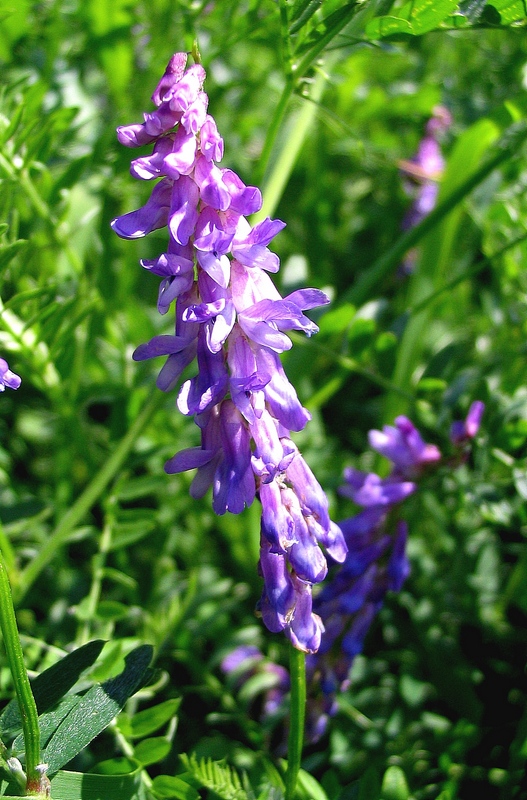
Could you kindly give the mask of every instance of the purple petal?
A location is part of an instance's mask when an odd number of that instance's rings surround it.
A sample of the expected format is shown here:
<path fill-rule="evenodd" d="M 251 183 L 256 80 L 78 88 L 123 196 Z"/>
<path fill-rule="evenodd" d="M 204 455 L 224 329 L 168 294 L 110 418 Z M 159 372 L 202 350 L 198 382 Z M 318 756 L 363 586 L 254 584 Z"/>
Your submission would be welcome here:
<path fill-rule="evenodd" d="M 194 231 L 198 216 L 197 207 L 199 200 L 199 192 L 198 188 L 192 179 L 187 176 L 181 176 L 179 180 L 174 183 L 173 187 L 168 224 L 170 232 L 178 244 L 186 245 Z"/>
<path fill-rule="evenodd" d="M 188 57 L 186 53 L 179 52 L 174 54 L 171 58 L 162 77 L 159 82 L 152 96 L 153 103 L 158 107 L 167 97 L 167 96 L 178 82 L 183 77 Z"/>
<path fill-rule="evenodd" d="M 136 211 L 130 212 L 113 220 L 111 224 L 112 229 L 122 238 L 129 239 L 142 238 L 153 230 L 166 226 L 171 199 L 172 189 L 172 182 L 164 179 L 155 186 L 149 199 L 145 205 Z"/>

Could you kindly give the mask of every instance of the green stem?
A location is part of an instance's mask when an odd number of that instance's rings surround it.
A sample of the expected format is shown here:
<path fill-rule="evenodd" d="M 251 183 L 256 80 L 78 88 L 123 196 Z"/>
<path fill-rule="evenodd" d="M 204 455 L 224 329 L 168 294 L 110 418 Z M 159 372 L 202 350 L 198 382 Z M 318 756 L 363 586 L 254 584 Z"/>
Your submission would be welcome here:
<path fill-rule="evenodd" d="M 500 143 L 494 145 L 493 149 L 498 152 L 465 180 L 428 214 L 418 225 L 404 233 L 398 240 L 392 248 L 378 258 L 373 265 L 363 272 L 355 284 L 341 298 L 341 302 L 350 302 L 358 306 L 365 302 L 369 297 L 370 293 L 400 262 L 403 256 L 440 222 L 463 199 L 496 169 L 516 152 L 527 137 L 527 131 L 520 129 L 511 137 L 504 136 Z"/>
<path fill-rule="evenodd" d="M 334 55 L 328 59 L 323 71 L 319 69 L 309 97 L 304 100 L 304 105 L 295 117 L 291 124 L 291 133 L 287 136 L 282 149 L 275 161 L 271 172 L 264 184 L 262 193 L 264 200 L 262 209 L 252 217 L 251 222 L 255 224 L 268 216 L 273 215 L 282 195 L 318 109 L 318 106 L 329 76 L 325 70 L 329 72 L 336 58 Z"/>
<path fill-rule="evenodd" d="M 80 522 L 103 492 L 120 468 L 135 444 L 136 439 L 164 398 L 162 392 L 156 392 L 151 394 L 126 434 L 114 450 L 101 469 L 66 513 L 53 532 L 43 545 L 37 555 L 20 574 L 17 599 L 21 599 L 54 556 L 57 551 L 66 541 L 72 530 Z"/>
<path fill-rule="evenodd" d="M 98 553 L 94 556 L 93 563 L 93 573 L 92 582 L 88 598 L 88 606 L 86 612 L 86 619 L 80 633 L 78 642 L 79 646 L 85 644 L 90 640 L 91 636 L 92 623 L 96 613 L 101 594 L 105 566 L 107 557 L 111 547 L 112 539 L 112 533 L 115 522 L 113 510 L 108 513 L 101 535 Z"/>
<path fill-rule="evenodd" d="M 276 108 L 270 125 L 268 129 L 260 158 L 256 170 L 255 183 L 259 186 L 262 182 L 268 165 L 275 141 L 281 126 L 290 99 L 294 91 L 296 83 L 294 79 L 291 75 L 287 80 Z"/>
<path fill-rule="evenodd" d="M 40 745 L 40 734 L 38 722 L 38 713 L 25 666 L 16 620 L 11 589 L 9 582 L 6 565 L 2 554 L 0 552 L 0 624 L 9 666 L 14 684 L 21 717 L 24 741 L 27 779 L 26 792 L 30 794 L 40 794 L 42 790 L 42 780 L 45 776 L 36 768 L 41 764 Z"/>
<path fill-rule="evenodd" d="M 291 690 L 290 713 L 290 726 L 288 744 L 288 763 L 285 779 L 286 789 L 285 800 L 293 800 L 296 789 L 298 773 L 300 768 L 303 744 L 306 700 L 305 654 L 290 645 L 290 674 Z"/>

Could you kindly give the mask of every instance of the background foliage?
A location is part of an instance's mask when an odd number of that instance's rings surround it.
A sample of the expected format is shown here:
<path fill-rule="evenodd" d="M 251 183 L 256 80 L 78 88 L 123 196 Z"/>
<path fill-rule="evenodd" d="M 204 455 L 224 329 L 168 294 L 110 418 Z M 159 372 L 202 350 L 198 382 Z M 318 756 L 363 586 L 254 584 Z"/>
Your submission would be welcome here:
<path fill-rule="evenodd" d="M 8 562 L 28 666 L 37 674 L 90 639 L 108 640 L 97 662 L 87 658 L 78 690 L 121 674 L 126 656 L 143 644 L 153 645 L 155 671 L 108 729 L 69 765 L 80 772 L 123 772 L 111 796 L 199 797 L 249 796 L 243 770 L 265 798 L 280 795 L 270 756 L 282 755 L 283 719 L 259 724 L 259 685 L 242 691 L 218 669 L 222 656 L 239 643 L 256 644 L 273 659 L 284 664 L 284 643 L 255 621 L 259 519 L 255 506 L 238 517 L 215 518 L 208 504 L 188 498 L 189 475 L 165 476 L 162 463 L 177 450 L 197 443 L 197 430 L 174 409 L 174 399 L 154 390 L 156 365 L 131 362 L 133 348 L 171 326 L 155 312 L 157 286 L 136 262 L 159 253 L 163 231 L 142 241 L 123 242 L 110 232 L 109 220 L 144 203 L 150 189 L 129 178 L 129 152 L 116 143 L 115 126 L 139 120 L 170 55 L 199 41 L 212 111 L 226 143 L 225 163 L 250 183 L 260 181 L 271 212 L 288 223 L 276 245 L 283 264 L 277 279 L 281 290 L 300 284 L 323 287 L 333 299 L 315 339 L 296 343 L 284 366 L 315 419 L 296 440 L 330 496 L 335 520 L 354 512 L 336 493 L 344 465 L 377 466 L 367 449 L 367 431 L 407 412 L 427 438 L 448 452 L 448 426 L 477 398 L 486 401 L 484 422 L 471 462 L 444 472 L 407 504 L 412 574 L 401 595 L 389 599 L 353 668 L 351 685 L 325 738 L 305 752 L 305 797 L 380 798 L 527 797 L 522 779 L 527 753 L 525 657 L 527 602 L 527 396 L 525 368 L 527 318 L 526 129 L 527 46 L 523 2 L 299 2 L 127 0 L 0 1 L 0 266 L 2 277 L 0 351 L 24 380 L 20 389 L 0 398 L 0 509 L 3 553 Z M 401 274 L 401 224 L 409 203 L 397 164 L 413 155 L 435 105 L 448 107 L 454 121 L 442 145 L 447 159 L 436 216 L 414 236 L 420 255 L 413 275 Z M 229 762 L 229 767 L 177 759 L 180 752 Z M 7 703 L 13 692 L 5 663 L 0 690 Z M 57 798 L 79 789 L 54 784 Z M 302 99 L 315 86 L 319 101 Z M 292 61 L 305 81 L 293 81 Z"/>

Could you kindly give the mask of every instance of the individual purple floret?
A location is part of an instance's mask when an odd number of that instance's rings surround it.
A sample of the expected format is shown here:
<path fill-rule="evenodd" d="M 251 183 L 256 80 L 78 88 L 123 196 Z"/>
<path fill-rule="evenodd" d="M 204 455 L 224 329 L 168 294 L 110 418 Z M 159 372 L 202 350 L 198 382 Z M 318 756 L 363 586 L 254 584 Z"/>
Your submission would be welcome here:
<path fill-rule="evenodd" d="M 310 417 L 282 369 L 278 355 L 293 346 L 287 332 L 295 329 L 310 336 L 319 329 L 303 312 L 330 302 L 319 289 L 302 289 L 282 298 L 269 276 L 279 270 L 279 257 L 268 247 L 285 223 L 267 218 L 252 227 L 246 217 L 260 210 L 263 200 L 257 187 L 248 186 L 231 170 L 220 167 L 224 147 L 202 88 L 206 73 L 199 63 L 186 68 L 187 54 L 174 54 L 152 97 L 156 110 L 144 115 L 144 122 L 118 128 L 118 140 L 129 148 L 152 144 L 152 153 L 132 160 L 131 175 L 139 180 L 157 180 L 145 205 L 112 221 L 112 229 L 124 239 L 135 239 L 166 226 L 169 240 L 164 253 L 140 264 L 161 279 L 157 309 L 163 315 L 175 304 L 175 333 L 161 334 L 135 349 L 134 360 L 166 356 L 156 384 L 165 392 L 175 388 L 183 372 L 196 359 L 197 373 L 180 386 L 176 404 L 183 415 L 192 416 L 201 431 L 201 446 L 179 452 L 164 465 L 168 474 L 197 469 L 191 488 L 192 497 L 201 497 L 211 488 L 215 513 L 239 513 L 258 496 L 263 504 L 260 569 L 265 583 L 259 607 L 265 623 L 272 631 L 284 631 L 296 648 L 315 653 L 324 627 L 312 608 L 311 586 L 323 580 L 328 568 L 321 546 L 334 560 L 343 561 L 347 549 L 341 530 L 329 520 L 326 496 L 290 438 L 290 431 L 302 431 Z"/>
<path fill-rule="evenodd" d="M 450 434 L 450 439 L 454 445 L 459 446 L 469 442 L 477 435 L 485 408 L 485 404 L 481 401 L 474 401 L 471 405 L 467 416 L 464 421 L 456 421 L 452 423 Z"/>
<path fill-rule="evenodd" d="M 408 479 L 418 475 L 426 465 L 436 462 L 441 459 L 441 453 L 434 444 L 425 444 L 420 434 L 411 421 L 406 416 L 398 416 L 395 421 L 395 426 L 384 426 L 383 431 L 373 430 L 368 433 L 369 445 L 378 452 L 393 462 L 394 467 L 391 474 L 392 478 L 399 479 L 403 478 Z"/>
<path fill-rule="evenodd" d="M 7 362 L 2 358 L 0 358 L 0 392 L 4 392 L 6 387 L 13 389 L 18 389 L 21 383 L 21 379 L 19 375 L 11 371 Z"/>

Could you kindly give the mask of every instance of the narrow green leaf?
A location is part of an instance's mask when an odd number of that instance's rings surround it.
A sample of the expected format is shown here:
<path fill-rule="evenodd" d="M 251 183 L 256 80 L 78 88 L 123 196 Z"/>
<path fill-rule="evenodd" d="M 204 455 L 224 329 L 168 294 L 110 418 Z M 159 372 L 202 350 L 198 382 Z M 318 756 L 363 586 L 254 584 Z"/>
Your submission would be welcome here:
<path fill-rule="evenodd" d="M 125 659 L 125 668 L 121 674 L 101 685 L 95 685 L 87 692 L 60 725 L 44 750 L 43 759 L 49 766 L 49 774 L 52 774 L 69 761 L 95 738 L 108 725 L 121 709 L 125 702 L 140 686 L 151 661 L 153 650 L 151 646 L 143 645 L 131 652 Z"/>
<path fill-rule="evenodd" d="M 190 758 L 184 754 L 179 755 L 186 769 L 203 787 L 211 790 L 217 794 L 222 800 L 249 800 L 248 796 L 236 771 L 227 765 L 207 759 L 201 759 L 199 762 L 194 754 Z"/>
<path fill-rule="evenodd" d="M 79 695 L 68 695 L 62 699 L 54 709 L 39 716 L 39 726 L 41 738 L 41 747 L 45 747 L 51 737 L 64 718 L 69 714 L 72 709 L 81 699 Z M 25 749 L 23 734 L 21 733 L 15 739 L 11 747 L 13 755 L 18 757 Z"/>
<path fill-rule="evenodd" d="M 174 698 L 159 704 L 151 708 L 146 709 L 135 714 L 131 721 L 131 738 L 140 738 L 151 735 L 170 720 L 177 712 L 181 702 L 181 698 Z"/>
<path fill-rule="evenodd" d="M 139 541 L 149 534 L 155 528 L 155 521 L 151 519 L 149 520 L 140 520 L 136 522 L 130 522 L 116 525 L 115 530 L 109 550 L 112 551 L 123 549 Z"/>
<path fill-rule="evenodd" d="M 96 660 L 104 645 L 104 640 L 94 640 L 79 648 L 43 672 L 31 682 L 32 689 L 39 714 L 51 708 L 63 697 L 76 682 L 83 671 L 92 665 Z M 0 724 L 1 738 L 9 739 L 21 730 L 21 721 L 17 702 L 13 699 L 7 706 L 0 717 Z"/>
<path fill-rule="evenodd" d="M 60 800 L 145 800 L 146 795 L 141 776 L 141 766 L 127 760 L 129 764 L 135 765 L 134 771 L 123 774 L 110 775 L 91 773 L 82 773 L 67 771 L 59 771 L 51 781 L 51 796 Z"/>
<path fill-rule="evenodd" d="M 299 15 L 295 16 L 293 11 L 292 22 L 289 32 L 292 35 L 298 32 L 309 20 L 321 6 L 321 0 L 307 0 L 309 1 L 301 4 L 305 7 L 301 10 Z"/>
<path fill-rule="evenodd" d="M 171 798 L 174 800 L 199 800 L 200 796 L 196 789 L 177 776 L 159 775 L 154 779 L 151 790 L 155 795 L 161 798 Z"/>
<path fill-rule="evenodd" d="M 26 240 L 18 240 L 10 244 L 0 247 L 0 270 L 4 268 L 15 256 L 25 248 L 28 244 Z"/>
<path fill-rule="evenodd" d="M 500 15 L 500 25 L 508 25 L 515 22 L 527 21 L 527 8 L 523 0 L 492 0 L 492 2 L 487 4 L 485 12 L 488 13 L 488 10 L 493 9 Z"/>

